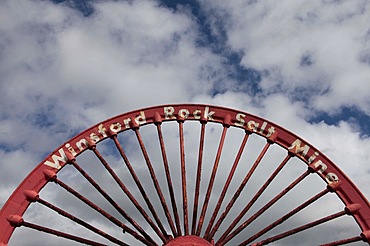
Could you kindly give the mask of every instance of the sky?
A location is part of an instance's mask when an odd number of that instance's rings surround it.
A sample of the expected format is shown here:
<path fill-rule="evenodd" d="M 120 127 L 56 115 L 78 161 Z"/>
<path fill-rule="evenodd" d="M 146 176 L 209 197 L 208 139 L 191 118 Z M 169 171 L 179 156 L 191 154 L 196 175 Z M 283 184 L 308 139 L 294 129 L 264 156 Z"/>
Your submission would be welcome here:
<path fill-rule="evenodd" d="M 323 152 L 348 175 L 366 196 L 370 198 L 368 185 L 370 167 L 370 0 L 321 0 L 303 1 L 283 0 L 279 1 L 265 0 L 200 1 L 142 0 L 113 1 L 93 0 L 1 0 L 0 6 L 0 207 L 31 170 L 56 148 L 81 131 L 103 120 L 132 110 L 155 105 L 185 103 L 199 103 L 229 107 L 263 117 L 295 133 Z"/>

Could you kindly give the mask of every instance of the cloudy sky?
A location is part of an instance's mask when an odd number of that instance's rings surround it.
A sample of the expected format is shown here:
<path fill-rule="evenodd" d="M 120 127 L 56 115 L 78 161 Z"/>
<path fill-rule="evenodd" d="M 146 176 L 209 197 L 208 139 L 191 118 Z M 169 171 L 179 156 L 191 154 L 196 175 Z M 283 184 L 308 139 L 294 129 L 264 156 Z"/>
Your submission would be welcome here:
<path fill-rule="evenodd" d="M 278 124 L 302 137 L 326 154 L 353 180 L 366 196 L 370 197 L 368 185 L 370 170 L 370 6 L 369 0 L 256 1 L 252 0 L 212 1 L 130 0 L 122 1 L 83 0 L 1 0 L 0 8 L 0 207 L 4 204 L 12 192 L 28 173 L 52 151 L 79 132 L 107 118 L 132 110 L 154 105 L 182 103 L 200 103 L 230 107 L 260 116 Z"/>

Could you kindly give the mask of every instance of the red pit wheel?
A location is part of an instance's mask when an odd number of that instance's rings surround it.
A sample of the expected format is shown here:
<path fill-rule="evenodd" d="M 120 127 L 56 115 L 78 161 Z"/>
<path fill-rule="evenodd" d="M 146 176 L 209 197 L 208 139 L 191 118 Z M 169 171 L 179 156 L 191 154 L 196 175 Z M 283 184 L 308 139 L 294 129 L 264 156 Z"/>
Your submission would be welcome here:
<path fill-rule="evenodd" d="M 297 136 L 275 124 L 244 112 L 215 106 L 186 104 L 152 107 L 123 114 L 100 123 L 81 133 L 58 148 L 35 168 L 14 192 L 2 209 L 0 215 L 0 245 L 70 245 L 74 244 L 103 245 L 229 245 L 263 245 L 276 242 L 280 245 L 317 245 L 368 244 L 370 240 L 370 207 L 368 201 L 345 174 L 333 163 L 319 151 Z"/>

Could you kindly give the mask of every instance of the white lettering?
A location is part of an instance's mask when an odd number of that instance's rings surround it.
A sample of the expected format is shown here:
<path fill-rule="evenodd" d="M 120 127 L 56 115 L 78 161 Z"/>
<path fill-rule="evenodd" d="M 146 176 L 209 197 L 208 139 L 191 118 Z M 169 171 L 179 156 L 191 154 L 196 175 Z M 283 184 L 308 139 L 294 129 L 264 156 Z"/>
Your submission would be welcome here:
<path fill-rule="evenodd" d="M 68 161 L 67 157 L 62 147 L 59 151 L 60 156 L 53 154 L 51 158 L 52 158 L 53 162 L 52 162 L 48 160 L 44 162 L 45 165 L 58 169 L 62 168 L 61 167 L 60 162 L 65 163 Z"/>
<path fill-rule="evenodd" d="M 318 169 L 318 172 L 321 173 L 325 172 L 327 168 L 327 165 L 325 164 L 320 160 L 315 163 L 313 165 L 315 169 Z"/>
<path fill-rule="evenodd" d="M 326 176 L 326 180 L 328 181 L 328 183 L 338 182 L 339 180 L 338 176 L 335 174 L 330 172 L 330 174 L 329 172 Z"/>
<path fill-rule="evenodd" d="M 144 111 L 140 111 L 140 115 L 135 118 L 135 122 L 139 125 L 145 124 L 146 123 L 146 119 Z"/>
<path fill-rule="evenodd" d="M 129 117 L 128 119 L 124 119 L 123 121 L 125 126 L 125 128 L 130 128 L 130 124 L 128 124 L 132 121 L 131 120 Z"/>
<path fill-rule="evenodd" d="M 213 120 L 213 119 L 212 115 L 216 113 L 213 111 L 209 111 L 209 107 L 206 107 L 204 113 L 204 118 L 208 119 L 209 120 Z"/>
<path fill-rule="evenodd" d="M 244 114 L 240 113 L 239 112 L 236 116 L 237 123 L 236 121 L 235 124 L 237 126 L 243 126 L 245 124 L 245 120 L 243 119 L 247 116 Z"/>
<path fill-rule="evenodd" d="M 117 122 L 118 123 L 113 123 L 110 125 L 110 129 L 111 131 L 116 133 L 120 131 L 121 131 L 121 124 Z"/>
<path fill-rule="evenodd" d="M 79 140 L 76 144 L 76 146 L 80 149 L 78 150 L 82 151 L 90 146 L 89 145 L 89 144 L 87 140 L 86 139 L 83 139 Z"/>
<path fill-rule="evenodd" d="M 314 152 L 314 153 L 310 158 L 309 156 L 308 163 L 312 163 L 312 161 L 314 161 L 319 154 L 318 152 Z"/>
<path fill-rule="evenodd" d="M 104 128 L 103 124 L 100 124 L 98 127 L 98 131 L 103 137 L 107 137 L 106 130 L 106 128 Z"/>
<path fill-rule="evenodd" d="M 313 164 L 313 165 L 315 169 L 319 169 L 316 171 L 323 174 L 327 169 L 327 165 L 325 164 L 320 160 Z M 331 183 L 338 182 L 339 180 L 338 176 L 334 173 L 330 172 L 328 172 L 325 176 L 326 179 L 329 184 Z"/>
<path fill-rule="evenodd" d="M 272 125 L 268 130 L 268 134 L 265 136 L 268 138 L 272 136 L 275 132 L 275 129 Z"/>
<path fill-rule="evenodd" d="M 186 109 L 181 109 L 180 111 L 179 109 L 178 116 L 183 118 L 185 119 L 188 118 L 189 114 L 190 114 L 188 110 Z"/>
<path fill-rule="evenodd" d="M 173 115 L 174 113 L 174 108 L 170 106 L 171 107 L 164 107 L 165 120 L 166 119 L 173 119 L 177 118 Z"/>
<path fill-rule="evenodd" d="M 196 119 L 200 119 L 201 117 L 200 113 L 201 115 L 201 110 L 195 110 L 193 113 L 194 118 Z"/>
<path fill-rule="evenodd" d="M 259 125 L 260 124 L 253 121 L 249 121 L 247 124 L 247 126 L 249 129 L 249 130 L 253 131 L 257 131 Z"/>
<path fill-rule="evenodd" d="M 95 134 L 97 133 L 91 133 L 90 135 L 90 139 L 95 143 L 96 143 L 101 139 Z"/>
<path fill-rule="evenodd" d="M 288 149 L 288 150 L 292 150 L 294 154 L 300 154 L 305 157 L 308 152 L 310 147 L 308 145 L 304 145 L 302 148 L 301 143 L 302 142 L 298 139 L 296 139 L 291 145 Z"/>
<path fill-rule="evenodd" d="M 77 154 L 73 147 L 68 143 L 66 144 L 65 145 L 65 146 L 68 150 L 73 156 L 76 156 Z"/>
<path fill-rule="evenodd" d="M 263 134 L 263 132 L 267 125 L 267 122 L 263 122 L 262 126 L 260 130 L 260 134 Z M 275 130 L 274 129 L 272 126 L 273 129 L 271 130 Z M 271 132 L 270 137 L 272 134 Z M 270 128 L 269 131 L 271 128 L 270 126 Z M 269 132 L 270 134 L 270 131 Z"/>

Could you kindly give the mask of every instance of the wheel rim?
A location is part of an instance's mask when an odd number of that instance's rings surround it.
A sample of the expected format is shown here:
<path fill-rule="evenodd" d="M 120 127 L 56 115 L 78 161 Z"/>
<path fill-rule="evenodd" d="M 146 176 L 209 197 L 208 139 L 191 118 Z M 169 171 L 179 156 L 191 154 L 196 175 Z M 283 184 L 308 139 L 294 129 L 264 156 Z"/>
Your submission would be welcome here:
<path fill-rule="evenodd" d="M 200 245 L 206 241 L 216 245 L 246 245 L 250 244 L 261 245 L 283 240 L 293 235 L 299 235 L 328 221 L 348 215 L 359 227 L 359 234 L 333 240 L 329 235 L 324 243 L 339 245 L 354 242 L 370 242 L 370 207 L 368 201 L 355 185 L 337 166 L 318 150 L 297 136 L 281 127 L 266 120 L 244 112 L 215 106 L 186 104 L 182 105 L 166 105 L 142 109 L 117 116 L 93 126 L 60 146 L 33 170 L 14 192 L 0 211 L 0 244 L 7 245 L 16 227 L 35 229 L 85 244 L 95 245 L 114 244 L 121 245 L 136 244 L 155 245 L 182 245 L 183 239 L 193 240 Z M 46 199 L 41 192 L 47 189 L 51 184 L 55 184 L 74 198 L 105 219 L 107 232 L 90 222 Z M 73 231 L 67 232 L 28 221 L 23 217 L 36 204 L 40 205 L 97 235 L 102 239 L 90 239 Z M 335 212 L 279 232 L 273 230 L 329 194 L 334 194 L 345 207 L 342 211 Z M 270 215 L 271 221 L 265 222 L 263 217 L 284 199 L 283 205 L 293 203 L 297 199 L 285 198 L 311 176 L 320 177 L 322 182 L 311 186 L 322 186 L 321 190 L 295 204 L 280 215 Z M 110 207 L 105 207 L 87 197 L 90 193 L 85 194 L 58 177 L 63 175 L 67 181 L 77 174 Z M 307 167 L 276 192 L 271 191 L 270 196 L 265 194 L 283 181 L 276 181 L 284 170 L 298 172 L 290 164 L 294 158 Z M 88 172 L 90 166 L 80 164 L 87 153 L 93 154 L 95 162 L 104 168 L 106 179 L 100 183 Z M 273 151 L 286 151 L 268 172 L 265 160 L 273 147 Z M 111 181 L 126 197 L 124 202 L 111 194 L 111 189 L 102 187 Z M 248 167 L 242 167 L 243 157 L 251 152 L 256 154 Z M 111 156 L 119 157 L 126 171 L 120 171 L 117 165 L 111 165 Z M 111 232 L 111 227 L 122 230 L 131 238 L 126 242 L 124 237 Z M 234 147 L 231 135 L 240 137 Z M 137 147 L 129 146 L 134 138 Z M 116 154 L 108 154 L 111 148 L 116 150 Z M 130 174 L 129 182 L 122 176 Z M 259 144 L 249 144 L 252 138 Z M 245 193 L 251 185 L 254 191 Z M 131 209 L 126 208 L 123 204 L 130 203 Z M 155 138 L 157 154 L 153 151 Z M 266 139 L 265 144 L 260 144 L 260 139 Z M 307 192 L 305 188 L 297 197 Z M 317 204 L 318 210 L 326 209 Z M 218 134 L 210 133 L 217 128 Z M 261 169 L 262 175 L 255 174 Z M 253 233 L 253 227 L 259 228 Z M 177 135 L 172 136 L 176 129 Z M 211 152 L 209 145 L 214 147 Z"/>

